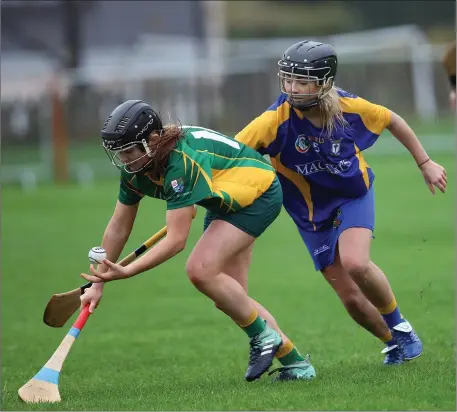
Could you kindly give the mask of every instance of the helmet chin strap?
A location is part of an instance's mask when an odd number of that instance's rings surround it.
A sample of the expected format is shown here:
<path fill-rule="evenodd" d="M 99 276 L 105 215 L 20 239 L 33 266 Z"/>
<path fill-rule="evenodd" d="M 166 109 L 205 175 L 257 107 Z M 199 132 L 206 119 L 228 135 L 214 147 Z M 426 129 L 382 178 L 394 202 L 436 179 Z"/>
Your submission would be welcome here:
<path fill-rule="evenodd" d="M 330 91 L 333 85 L 333 78 L 330 78 L 326 80 L 326 82 L 321 86 L 321 90 L 316 99 L 304 103 L 300 103 L 294 102 L 290 94 L 288 97 L 288 101 L 291 105 L 292 106 L 298 110 L 303 111 L 307 111 L 318 105 L 323 97 L 327 95 Z"/>
<path fill-rule="evenodd" d="M 154 164 L 153 159 L 150 159 L 147 163 L 137 170 L 133 171 L 132 171 L 125 169 L 128 173 L 132 173 L 133 174 L 141 172 L 145 172 L 149 170 L 153 165 Z"/>
<path fill-rule="evenodd" d="M 298 110 L 303 111 L 307 111 L 315 107 L 319 104 L 319 99 L 316 99 L 312 101 L 305 103 L 301 104 L 299 103 L 295 103 L 289 96 L 289 99 L 288 100 L 291 105 L 292 106 Z"/>

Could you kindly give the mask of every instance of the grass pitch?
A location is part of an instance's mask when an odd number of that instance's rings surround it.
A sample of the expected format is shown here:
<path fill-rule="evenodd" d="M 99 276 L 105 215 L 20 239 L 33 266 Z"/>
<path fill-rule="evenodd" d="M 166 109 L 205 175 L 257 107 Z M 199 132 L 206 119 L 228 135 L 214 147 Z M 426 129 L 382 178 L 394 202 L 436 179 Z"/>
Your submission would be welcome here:
<path fill-rule="evenodd" d="M 425 345 L 422 358 L 398 367 L 383 367 L 382 344 L 353 322 L 319 273 L 314 271 L 311 260 L 293 224 L 285 212 L 257 242 L 250 274 L 250 294 L 266 306 L 302 352 L 310 354 L 318 375 L 314 381 L 273 385 L 267 375 L 252 384 L 243 380 L 248 358 L 248 338 L 205 297 L 197 292 L 187 279 L 184 270 L 186 258 L 201 232 L 204 211 L 200 208 L 186 251 L 160 267 L 130 280 L 110 283 L 106 288 L 103 300 L 74 345 L 64 365 L 60 380 L 62 403 L 55 405 L 25 405 L 17 398 L 17 390 L 44 365 L 71 326 L 71 321 L 62 329 L 52 329 L 42 323 L 43 308 L 52 293 L 67 291 L 84 283 L 78 274 L 88 269 L 87 253 L 90 247 L 98 245 L 113 208 L 118 185 L 116 180 L 98 182 L 94 188 L 43 186 L 37 192 L 25 194 L 14 188 L 3 188 L 2 253 L 2 410 L 456 410 L 455 329 L 455 156 L 446 154 L 435 158 L 448 169 L 449 187 L 447 194 L 430 195 L 413 160 L 405 156 L 366 156 L 376 175 L 377 226 L 372 251 L 373 260 L 387 273 L 402 311 L 419 333 Z M 165 205 L 158 200 L 145 199 L 124 256 L 164 225 Z"/>

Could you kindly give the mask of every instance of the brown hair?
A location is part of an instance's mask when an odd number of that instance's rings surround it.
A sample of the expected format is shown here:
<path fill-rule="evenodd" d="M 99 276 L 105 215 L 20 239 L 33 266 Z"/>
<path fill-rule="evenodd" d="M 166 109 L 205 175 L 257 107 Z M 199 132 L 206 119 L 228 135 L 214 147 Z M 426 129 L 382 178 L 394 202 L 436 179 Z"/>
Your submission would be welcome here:
<path fill-rule="evenodd" d="M 344 119 L 342 108 L 339 101 L 338 89 L 335 85 L 330 90 L 319 102 L 319 106 L 321 118 L 323 125 L 323 129 L 329 137 L 335 129 L 338 124 L 344 127 L 348 124 L 345 118 Z"/>
<path fill-rule="evenodd" d="M 455 76 L 456 74 L 456 43 L 454 42 L 451 47 L 449 47 L 445 54 L 443 58 L 443 64 L 449 76 Z"/>
<path fill-rule="evenodd" d="M 182 138 L 183 134 L 181 127 L 175 124 L 169 124 L 164 126 L 160 132 L 155 131 L 150 134 L 148 144 L 152 153 L 153 165 L 150 169 L 153 175 L 158 176 L 162 174 L 167 166 L 169 155 L 176 146 L 179 140 Z"/>

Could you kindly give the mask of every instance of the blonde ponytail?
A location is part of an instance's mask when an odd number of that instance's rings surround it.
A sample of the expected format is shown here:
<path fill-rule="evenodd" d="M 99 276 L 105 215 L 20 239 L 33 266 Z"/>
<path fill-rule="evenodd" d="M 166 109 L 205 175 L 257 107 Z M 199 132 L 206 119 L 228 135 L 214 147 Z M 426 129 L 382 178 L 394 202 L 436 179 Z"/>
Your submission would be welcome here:
<path fill-rule="evenodd" d="M 347 122 L 343 115 L 343 111 L 339 102 L 338 88 L 333 85 L 329 91 L 323 96 L 319 102 L 319 107 L 324 131 L 327 136 L 331 136 L 335 130 L 338 124 L 343 127 L 347 126 Z"/>

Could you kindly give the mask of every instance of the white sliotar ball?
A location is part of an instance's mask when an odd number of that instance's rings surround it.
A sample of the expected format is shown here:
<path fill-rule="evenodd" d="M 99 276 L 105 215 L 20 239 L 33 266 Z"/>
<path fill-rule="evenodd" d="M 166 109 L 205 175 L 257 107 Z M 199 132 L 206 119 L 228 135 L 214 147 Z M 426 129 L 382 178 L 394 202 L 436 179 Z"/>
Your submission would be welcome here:
<path fill-rule="evenodd" d="M 104 259 L 106 259 L 106 252 L 104 248 L 100 247 L 93 247 L 89 252 L 89 261 L 94 264 L 101 264 Z"/>

